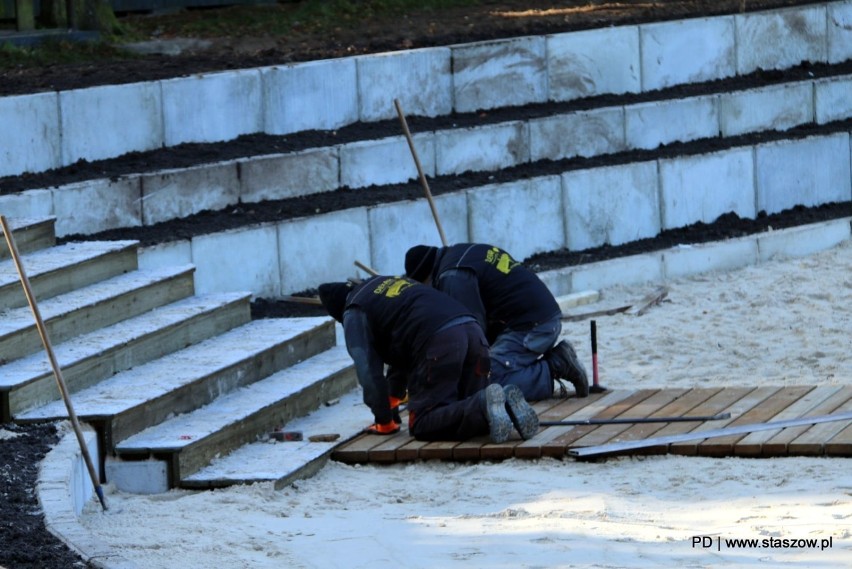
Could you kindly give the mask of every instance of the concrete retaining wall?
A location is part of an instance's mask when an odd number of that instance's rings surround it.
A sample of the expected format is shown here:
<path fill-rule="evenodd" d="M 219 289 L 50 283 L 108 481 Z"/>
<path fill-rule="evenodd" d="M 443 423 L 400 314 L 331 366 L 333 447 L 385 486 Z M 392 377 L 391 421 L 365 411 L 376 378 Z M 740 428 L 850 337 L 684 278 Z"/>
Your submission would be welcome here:
<path fill-rule="evenodd" d="M 800 203 L 809 205 L 852 200 L 850 135 L 848 133 L 736 148 L 707 155 L 683 157 L 577 171 L 501 184 L 494 184 L 436 197 L 436 208 L 448 242 L 481 241 L 499 243 L 520 258 L 565 247 L 577 250 L 608 244 L 619 244 L 657 235 L 660 230 L 711 221 L 728 210 L 752 219 L 761 209 L 773 213 Z M 426 198 L 324 214 L 196 238 L 141 250 L 140 267 L 193 262 L 197 267 L 196 280 L 198 293 L 247 289 L 260 296 L 274 297 L 314 287 L 320 282 L 365 276 L 353 264 L 357 260 L 382 273 L 401 274 L 405 250 L 418 243 L 440 244 L 440 238 Z M 647 275 L 677 275 L 703 264 L 707 268 L 729 268 L 723 263 L 717 266 L 701 252 L 670 253 L 665 266 Z M 723 256 L 739 258 L 756 253 L 738 250 Z M 593 277 L 608 283 L 606 275 Z"/>
<path fill-rule="evenodd" d="M 426 177 L 472 171 L 491 171 L 541 160 L 596 156 L 636 148 L 652 149 L 662 144 L 772 129 L 781 131 L 800 124 L 824 123 L 852 117 L 852 77 L 843 77 L 797 82 L 738 92 L 580 111 L 534 119 L 414 134 L 414 142 Z M 402 183 L 416 180 L 417 173 L 405 139 L 401 136 L 204 165 L 184 169 L 128 176 L 113 180 L 97 180 L 49 190 L 32 190 L 9 196 L 0 196 L 0 210 L 9 215 L 56 215 L 58 235 L 89 234 L 107 229 L 151 224 L 202 211 L 265 200 L 289 198 L 334 190 L 340 187 L 365 188 L 374 185 Z M 85 210 L 73 211 L 77 197 L 71 202 L 60 194 L 69 191 L 84 199 Z"/>
<path fill-rule="evenodd" d="M 98 160 L 179 143 L 226 140 L 255 131 L 281 135 L 309 129 L 331 130 L 358 121 L 370 121 L 394 117 L 393 99 L 399 99 L 406 114 L 431 116 L 547 101 L 564 101 L 581 97 L 652 90 L 695 81 L 708 81 L 764 69 L 781 69 L 804 62 L 839 62 L 852 58 L 852 0 L 782 10 L 511 39 L 203 75 L 186 78 L 0 99 L 0 176 L 36 172 L 71 164 L 81 159 Z"/>

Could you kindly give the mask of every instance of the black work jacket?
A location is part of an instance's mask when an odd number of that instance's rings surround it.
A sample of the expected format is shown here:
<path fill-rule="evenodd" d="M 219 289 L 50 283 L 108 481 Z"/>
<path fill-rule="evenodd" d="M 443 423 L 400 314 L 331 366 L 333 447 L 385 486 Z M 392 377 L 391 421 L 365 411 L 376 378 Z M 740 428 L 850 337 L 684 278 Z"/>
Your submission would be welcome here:
<path fill-rule="evenodd" d="M 406 370 L 413 368 L 416 356 L 420 354 L 427 340 L 445 324 L 462 316 L 472 316 L 464 306 L 443 294 L 406 277 L 376 276 L 359 285 L 348 294 L 345 312 L 357 307 L 363 314 L 370 345 L 386 364 Z"/>
<path fill-rule="evenodd" d="M 490 341 L 507 328 L 518 331 L 524 331 L 557 315 L 560 311 L 558 304 L 550 291 L 537 275 L 502 249 L 486 244 L 462 243 L 439 249 L 436 258 L 432 278 L 433 286 L 458 300 L 472 311 L 485 330 Z"/>

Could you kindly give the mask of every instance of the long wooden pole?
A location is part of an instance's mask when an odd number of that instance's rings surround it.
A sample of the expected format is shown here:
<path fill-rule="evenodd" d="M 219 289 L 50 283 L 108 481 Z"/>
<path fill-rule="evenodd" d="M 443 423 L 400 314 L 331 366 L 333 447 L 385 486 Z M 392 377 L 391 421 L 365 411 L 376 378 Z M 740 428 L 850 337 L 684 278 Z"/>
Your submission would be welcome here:
<path fill-rule="evenodd" d="M 85 462 L 96 493 L 104 510 L 108 510 L 100 482 L 83 436 L 82 430 L 70 399 L 66 384 L 51 344 L 47 331 L 36 302 L 31 286 L 20 259 L 19 253 L 10 229 L 5 217 L 0 214 L 0 221 L 8 246 L 21 281 L 30 307 L 35 319 L 37 328 L 54 373 L 60 393 L 63 399 L 80 447 Z"/>
<path fill-rule="evenodd" d="M 363 270 L 372 276 L 378 276 L 379 273 L 373 269 L 357 260 L 355 260 L 354 263 L 355 266 Z"/>
<path fill-rule="evenodd" d="M 439 233 L 442 244 L 446 247 L 448 243 L 441 225 L 431 192 L 418 157 L 411 134 L 400 103 L 398 99 L 394 99 L 394 103 L 405 135 L 416 166 L 421 184 L 423 188 Z"/>

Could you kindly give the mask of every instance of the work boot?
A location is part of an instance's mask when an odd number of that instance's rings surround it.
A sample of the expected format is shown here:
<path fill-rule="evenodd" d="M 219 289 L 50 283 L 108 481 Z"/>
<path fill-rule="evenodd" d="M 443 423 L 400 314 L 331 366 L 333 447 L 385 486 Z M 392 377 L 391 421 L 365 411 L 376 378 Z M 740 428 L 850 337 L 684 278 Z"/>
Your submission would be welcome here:
<path fill-rule="evenodd" d="M 506 402 L 506 408 L 513 424 L 524 440 L 531 438 L 538 432 L 539 426 L 539 419 L 536 413 L 527 402 L 520 388 L 515 385 L 508 385 L 503 388 Z"/>
<path fill-rule="evenodd" d="M 589 393 L 589 388 L 587 374 L 585 369 L 578 359 L 575 351 L 568 341 L 562 340 L 547 353 L 545 357 L 551 372 L 551 378 L 555 380 L 565 379 L 573 385 L 577 397 L 587 397 Z"/>
<path fill-rule="evenodd" d="M 512 421 L 506 409 L 506 399 L 503 388 L 498 384 L 492 384 L 484 389 L 484 398 L 486 415 L 489 426 L 491 442 L 496 443 L 502 443 L 508 440 L 513 427 Z"/>

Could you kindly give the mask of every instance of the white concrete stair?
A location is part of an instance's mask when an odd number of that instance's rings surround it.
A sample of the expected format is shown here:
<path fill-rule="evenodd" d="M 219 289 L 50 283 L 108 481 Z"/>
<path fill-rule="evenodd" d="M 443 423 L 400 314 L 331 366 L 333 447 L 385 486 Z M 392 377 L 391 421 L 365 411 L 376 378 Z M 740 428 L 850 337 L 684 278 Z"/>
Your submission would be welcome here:
<path fill-rule="evenodd" d="M 273 440 L 260 441 L 246 445 L 225 456 L 214 458 L 209 465 L 182 480 L 181 485 L 188 488 L 216 488 L 251 482 L 273 482 L 276 489 L 280 489 L 299 479 L 310 477 L 318 471 L 329 459 L 336 446 L 357 436 L 372 420 L 371 414 L 363 402 L 361 389 L 357 387 L 340 398 L 303 417 L 291 421 L 284 426 L 284 430 L 302 432 L 304 439 L 300 441 L 277 442 Z M 318 435 L 340 435 L 332 441 L 311 441 L 309 437 Z"/>
<path fill-rule="evenodd" d="M 193 295 L 193 265 L 130 271 L 37 303 L 52 344 L 58 344 L 78 335 L 93 331 L 155 308 Z M 43 347 L 30 307 L 21 307 L 5 311 L 0 323 L 0 357 L 7 362 L 40 351 Z"/>
<path fill-rule="evenodd" d="M 185 413 L 206 405 L 237 388 L 248 385 L 300 360 L 328 349 L 334 344 L 334 329 L 330 318 L 298 318 L 257 320 L 153 361 L 119 373 L 104 381 L 76 393 L 73 402 L 79 420 L 93 423 L 104 435 L 106 452 L 113 448 L 115 443 L 167 419 L 175 414 Z M 67 411 L 63 401 L 59 400 L 18 414 L 15 420 L 19 422 L 39 422 L 67 418 Z"/>
<path fill-rule="evenodd" d="M 170 419 L 118 442 L 114 451 L 120 459 L 166 459 L 170 464 L 170 486 L 213 487 L 219 485 L 213 480 L 203 483 L 201 477 L 188 484 L 183 481 L 206 466 L 213 457 L 226 455 L 241 445 L 254 442 L 269 432 L 317 409 L 351 391 L 357 384 L 351 359 L 344 347 L 334 347 L 252 384 L 235 390 L 196 410 Z M 259 480 L 248 472 L 240 482 L 249 483 Z"/>
<path fill-rule="evenodd" d="M 6 219 L 12 232 L 18 252 L 22 255 L 29 252 L 54 246 L 56 242 L 55 227 L 55 217 L 39 218 L 16 218 Z M 0 235 L 0 261 L 11 257 L 5 236 Z"/>
<path fill-rule="evenodd" d="M 69 392 L 73 394 L 117 373 L 150 361 L 246 323 L 250 320 L 249 293 L 218 293 L 186 298 L 68 340 L 54 346 L 54 353 Z M 13 418 L 21 411 L 56 400 L 60 396 L 49 360 L 44 352 L 38 352 L 0 366 L 0 390 L 6 392 L 8 411 Z"/>
<path fill-rule="evenodd" d="M 128 240 L 124 241 L 92 241 L 66 244 L 41 250 L 22 256 L 21 263 L 26 273 L 36 299 L 46 299 L 82 287 L 137 268 L 137 241 Z M 0 310 L 26 306 L 27 302 L 16 266 L 10 258 L 0 262 Z"/>

